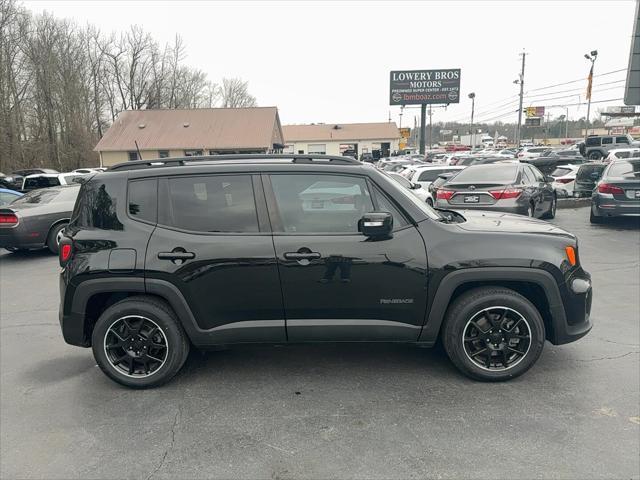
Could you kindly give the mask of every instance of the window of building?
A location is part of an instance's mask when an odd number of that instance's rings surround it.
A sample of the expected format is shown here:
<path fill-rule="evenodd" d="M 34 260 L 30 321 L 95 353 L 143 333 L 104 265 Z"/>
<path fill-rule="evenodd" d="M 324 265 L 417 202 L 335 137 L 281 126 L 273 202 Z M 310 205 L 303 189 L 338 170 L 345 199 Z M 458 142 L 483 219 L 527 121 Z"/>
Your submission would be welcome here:
<path fill-rule="evenodd" d="M 142 180 L 133 181 L 129 183 L 128 202 L 128 210 L 130 215 L 135 218 L 155 223 L 157 216 L 157 179 L 146 179 Z"/>
<path fill-rule="evenodd" d="M 310 154 L 321 155 L 325 155 L 326 153 L 326 144 L 309 144 L 308 147 L 308 153 Z"/>
<path fill-rule="evenodd" d="M 357 223 L 364 213 L 374 211 L 371 197 L 364 178 L 349 176 L 327 175 L 283 175 L 271 175 L 271 180 L 284 232 L 297 233 L 358 233 Z"/>
<path fill-rule="evenodd" d="M 194 149 L 192 150 L 184 150 L 184 156 L 202 156 L 203 154 L 203 150 L 201 149 Z"/>
<path fill-rule="evenodd" d="M 171 155 L 169 155 L 169 150 L 159 150 L 158 153 L 158 158 L 167 158 Z"/>
<path fill-rule="evenodd" d="M 131 161 L 135 161 L 139 159 L 137 151 L 129 151 L 128 154 L 128 160 Z"/>
<path fill-rule="evenodd" d="M 160 223 L 186 230 L 201 232 L 224 232 L 228 233 L 245 232 L 258 232 L 259 228 L 251 177 L 246 175 L 233 176 L 229 175 L 213 175 L 211 176 L 179 177 L 168 179 L 167 208 L 160 209 Z"/>

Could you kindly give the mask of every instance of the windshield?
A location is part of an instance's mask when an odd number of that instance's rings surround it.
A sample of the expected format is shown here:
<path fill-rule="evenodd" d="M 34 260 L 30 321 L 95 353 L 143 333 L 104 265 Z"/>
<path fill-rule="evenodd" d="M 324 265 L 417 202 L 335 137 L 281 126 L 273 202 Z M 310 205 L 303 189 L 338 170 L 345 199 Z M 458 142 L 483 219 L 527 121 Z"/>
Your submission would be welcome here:
<path fill-rule="evenodd" d="M 481 165 L 471 166 L 457 174 L 453 182 L 449 183 L 484 183 L 488 182 L 498 184 L 503 184 L 512 183 L 515 181 L 518 169 L 518 165 L 512 164 L 502 164 L 500 165 Z"/>

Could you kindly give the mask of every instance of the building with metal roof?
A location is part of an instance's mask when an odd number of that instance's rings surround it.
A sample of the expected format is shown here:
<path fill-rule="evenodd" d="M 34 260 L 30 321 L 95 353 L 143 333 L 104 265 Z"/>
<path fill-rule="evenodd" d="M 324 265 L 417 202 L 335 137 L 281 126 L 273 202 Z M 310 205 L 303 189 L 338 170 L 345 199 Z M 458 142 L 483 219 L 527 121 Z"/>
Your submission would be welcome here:
<path fill-rule="evenodd" d="M 361 154 L 372 154 L 374 158 L 387 157 L 393 152 L 399 150 L 399 144 L 401 137 L 398 127 L 394 122 L 379 122 L 381 123 L 319 124 L 295 125 L 283 125 L 283 130 L 285 141 L 284 153 L 307 154 L 350 155 L 360 158 Z"/>
<path fill-rule="evenodd" d="M 101 166 L 108 166 L 132 160 L 190 156 L 241 153 L 280 153 L 284 145 L 283 131 L 276 107 L 253 107 L 251 108 L 224 108 L 153 110 L 129 110 L 121 112 L 93 150 L 99 153 Z"/>

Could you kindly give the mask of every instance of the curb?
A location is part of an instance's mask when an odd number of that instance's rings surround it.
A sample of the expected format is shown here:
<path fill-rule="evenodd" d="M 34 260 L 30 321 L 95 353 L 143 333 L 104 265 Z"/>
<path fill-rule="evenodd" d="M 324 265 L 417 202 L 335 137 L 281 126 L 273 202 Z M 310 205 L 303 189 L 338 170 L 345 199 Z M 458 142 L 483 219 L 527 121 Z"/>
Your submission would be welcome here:
<path fill-rule="evenodd" d="M 576 208 L 590 206 L 591 198 L 587 197 L 588 198 L 566 198 L 562 199 L 562 198 L 558 199 L 557 204 L 557 208 L 560 209 Z"/>

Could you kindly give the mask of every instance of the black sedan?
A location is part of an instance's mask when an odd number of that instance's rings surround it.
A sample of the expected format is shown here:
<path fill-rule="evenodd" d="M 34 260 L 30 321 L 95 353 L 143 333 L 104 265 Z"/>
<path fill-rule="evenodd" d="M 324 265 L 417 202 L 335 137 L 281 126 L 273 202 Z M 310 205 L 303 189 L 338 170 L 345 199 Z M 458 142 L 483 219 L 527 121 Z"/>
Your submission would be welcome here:
<path fill-rule="evenodd" d="M 33 191 L 19 198 L 8 206 L 0 208 L 0 246 L 14 252 L 22 250 L 47 247 L 53 253 L 58 253 L 58 245 L 64 230 L 69 221 L 80 188 L 79 184 L 42 189 Z"/>
<path fill-rule="evenodd" d="M 610 217 L 629 216 L 640 217 L 640 158 L 618 159 L 610 163 L 605 169 L 599 182 L 592 195 L 590 218 L 591 223 L 601 223 Z"/>
<path fill-rule="evenodd" d="M 503 212 L 526 215 L 530 217 L 545 218 L 554 218 L 557 206 L 557 199 L 552 184 L 553 178 L 544 176 L 540 171 L 530 165 L 522 163 L 498 163 L 494 164 L 476 165 L 469 166 L 439 188 L 436 194 L 436 207 L 446 209 L 466 209 L 499 211 Z"/>

